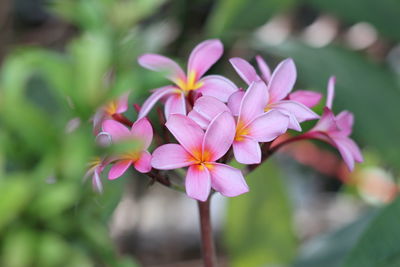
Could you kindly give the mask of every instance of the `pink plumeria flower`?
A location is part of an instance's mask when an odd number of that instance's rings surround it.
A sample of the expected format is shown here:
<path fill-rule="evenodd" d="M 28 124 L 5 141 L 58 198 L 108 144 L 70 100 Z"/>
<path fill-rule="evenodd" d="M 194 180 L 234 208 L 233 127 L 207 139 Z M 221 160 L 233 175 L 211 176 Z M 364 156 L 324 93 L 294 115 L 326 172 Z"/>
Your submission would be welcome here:
<path fill-rule="evenodd" d="M 118 114 L 122 114 L 128 110 L 128 104 L 129 92 L 124 94 L 117 99 L 111 101 L 97 111 L 93 117 L 93 123 L 94 133 L 97 135 L 99 132 L 102 124 L 104 120 L 109 119 L 111 119 L 114 115 Z"/>
<path fill-rule="evenodd" d="M 248 187 L 240 170 L 227 165 L 215 162 L 219 159 L 228 151 L 232 144 L 235 134 L 235 123 L 232 115 L 228 112 L 223 112 L 214 118 L 209 125 L 205 133 L 194 121 L 184 115 L 176 114 L 170 115 L 166 125 L 169 130 L 180 144 L 168 144 L 158 147 L 153 153 L 152 164 L 153 168 L 164 170 L 170 170 L 185 167 L 189 167 L 187 173 L 185 183 L 186 191 L 189 197 L 202 201 L 206 201 L 210 193 L 211 187 L 225 196 L 232 197 L 248 192 Z"/>
<path fill-rule="evenodd" d="M 109 162 L 98 157 L 89 162 L 89 168 L 84 177 L 84 180 L 87 180 L 90 176 L 91 178 L 92 186 L 93 190 L 99 193 L 103 193 L 103 187 L 100 176 L 105 167 L 108 163 Z"/>
<path fill-rule="evenodd" d="M 343 111 L 336 116 L 332 111 L 332 104 L 334 96 L 335 77 L 330 77 L 328 84 L 328 92 L 326 105 L 323 114 L 318 122 L 306 135 L 312 138 L 318 139 L 327 142 L 338 149 L 350 171 L 354 169 L 354 162 L 363 162 L 363 157 L 359 148 L 355 142 L 349 137 L 351 135 L 354 118 L 353 114 L 348 111 Z"/>
<path fill-rule="evenodd" d="M 259 142 L 270 142 L 287 131 L 289 121 L 289 117 L 281 112 L 277 110 L 264 111 L 265 104 L 267 100 L 267 88 L 264 82 L 263 81 L 252 82 L 240 102 L 238 116 L 235 129 L 235 135 L 233 145 L 234 154 L 237 161 L 244 164 L 257 164 L 261 162 L 261 151 Z M 213 97 L 203 96 L 196 101 L 192 111 L 187 115 L 203 128 L 207 126 L 210 121 L 219 113 L 229 110 L 227 106 Z"/>
<path fill-rule="evenodd" d="M 278 110 L 288 115 L 290 119 L 289 124 L 289 128 L 299 131 L 301 131 L 300 123 L 305 121 L 319 118 L 319 116 L 305 105 L 302 103 L 311 104 L 310 102 L 315 102 L 315 95 L 309 92 L 305 93 L 299 92 L 290 100 L 289 94 L 292 90 L 296 80 L 297 75 L 296 68 L 292 59 L 286 59 L 279 64 L 271 75 L 268 67 L 264 61 L 258 56 L 258 63 L 262 72 L 263 79 L 258 75 L 253 67 L 246 61 L 240 58 L 233 58 L 229 60 L 241 78 L 249 85 L 253 82 L 262 80 L 268 85 L 268 92 L 267 101 L 264 107 L 264 111 L 273 110 Z M 230 97 L 228 106 L 237 114 L 241 99 L 245 93 L 240 91 L 235 93 Z"/>
<path fill-rule="evenodd" d="M 115 163 L 111 168 L 108 175 L 108 179 L 112 180 L 122 176 L 132 164 L 136 170 L 142 173 L 148 173 L 151 169 L 151 154 L 147 150 L 151 143 L 153 136 L 153 132 L 151 124 L 145 117 L 136 121 L 132 126 L 130 130 L 122 124 L 113 120 L 108 120 L 104 121 L 102 127 L 103 131 L 111 135 L 112 142 L 118 142 L 130 140 L 136 140 L 140 142 L 139 148 L 133 151 L 115 157 Z"/>
<path fill-rule="evenodd" d="M 152 95 L 144 102 L 139 114 L 139 118 L 145 117 L 160 98 L 165 99 L 165 115 L 167 119 L 170 114 L 181 114 L 186 115 L 186 96 L 191 92 L 198 92 L 204 95 L 214 96 L 222 101 L 226 102 L 231 94 L 239 89 L 234 84 L 224 76 L 214 75 L 203 76 L 216 61 L 222 56 L 223 50 L 223 45 L 219 40 L 214 39 L 207 40 L 197 45 L 191 53 L 188 62 L 187 75 L 177 63 L 170 59 L 161 55 L 155 54 L 145 54 L 139 57 L 138 61 L 140 65 L 148 69 L 164 73 L 168 79 L 172 81 L 175 85 L 170 85 L 154 90 Z"/>

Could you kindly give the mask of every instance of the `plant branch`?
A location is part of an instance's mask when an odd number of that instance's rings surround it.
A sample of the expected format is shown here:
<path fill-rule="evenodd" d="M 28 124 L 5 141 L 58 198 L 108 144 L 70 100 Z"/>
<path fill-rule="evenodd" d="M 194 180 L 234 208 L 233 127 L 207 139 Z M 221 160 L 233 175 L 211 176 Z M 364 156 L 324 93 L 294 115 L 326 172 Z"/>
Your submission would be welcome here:
<path fill-rule="evenodd" d="M 199 213 L 200 221 L 202 250 L 204 266 L 207 267 L 216 267 L 216 255 L 214 243 L 211 223 L 210 212 L 210 206 L 211 194 L 206 202 L 198 201 Z"/>

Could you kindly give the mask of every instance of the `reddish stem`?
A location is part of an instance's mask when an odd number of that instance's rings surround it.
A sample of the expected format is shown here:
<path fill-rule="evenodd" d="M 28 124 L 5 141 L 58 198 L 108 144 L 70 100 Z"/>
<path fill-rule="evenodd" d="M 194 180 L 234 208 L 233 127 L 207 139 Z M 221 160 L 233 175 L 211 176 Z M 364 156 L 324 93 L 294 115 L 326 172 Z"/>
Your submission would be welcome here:
<path fill-rule="evenodd" d="M 121 114 L 114 114 L 113 113 L 112 118 L 121 123 L 129 127 L 131 127 L 133 124 L 133 122 L 132 122 L 127 118 L 123 115 Z"/>
<path fill-rule="evenodd" d="M 216 261 L 216 255 L 214 243 L 211 223 L 210 212 L 210 205 L 211 195 L 205 202 L 199 201 L 198 202 L 200 221 L 202 247 L 203 261 L 205 267 L 212 267 L 217 266 Z"/>

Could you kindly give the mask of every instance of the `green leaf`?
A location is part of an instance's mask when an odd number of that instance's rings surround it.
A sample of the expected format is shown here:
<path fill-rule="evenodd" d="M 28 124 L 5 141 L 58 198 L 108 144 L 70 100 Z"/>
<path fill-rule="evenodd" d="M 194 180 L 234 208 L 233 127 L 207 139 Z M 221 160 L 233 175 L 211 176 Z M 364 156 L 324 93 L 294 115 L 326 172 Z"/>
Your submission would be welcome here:
<path fill-rule="evenodd" d="M 210 36 L 228 39 L 242 34 L 252 30 L 262 25 L 272 16 L 291 7 L 296 2 L 293 0 L 272 0 L 268 1 L 248 0 L 220 0 L 216 3 L 207 23 L 207 31 Z"/>
<path fill-rule="evenodd" d="M 400 135 L 400 124 L 396 123 L 400 112 L 400 90 L 394 74 L 383 67 L 365 58 L 360 54 L 335 46 L 330 46 L 322 48 L 312 48 L 295 41 L 290 41 L 278 46 L 264 46 L 257 44 L 256 46 L 266 53 L 271 53 L 278 56 L 294 58 L 298 71 L 298 76 L 304 87 L 314 88 L 326 94 L 326 86 L 329 76 L 336 75 L 336 95 L 332 109 L 337 113 L 342 110 L 349 110 L 355 114 L 354 136 L 362 144 L 366 144 L 380 154 L 384 160 L 400 168 L 400 151 L 395 145 Z"/>
<path fill-rule="evenodd" d="M 322 266 L 327 267 L 338 267 L 342 265 L 346 257 L 359 238 L 362 233 L 377 214 L 376 209 L 360 217 L 356 221 L 337 230 L 326 234 L 323 234 L 307 242 L 300 251 L 300 253 L 292 267 L 318 267 Z"/>
<path fill-rule="evenodd" d="M 13 220 L 18 217 L 18 216 L 28 204 L 32 194 L 32 189 L 31 182 L 27 179 L 22 179 L 22 177 L 13 176 L 15 177 L 7 177 L 10 179 L 0 180 L 0 230 L 9 223 Z"/>
<path fill-rule="evenodd" d="M 380 33 L 396 40 L 400 40 L 400 33 L 399 29 L 400 21 L 400 2 L 396 0 L 382 0 L 378 1 L 374 0 L 354 0 L 350 1 L 346 0 L 337 0 L 333 1 L 319 0 L 308 0 L 311 4 L 320 9 L 334 14 L 343 20 L 349 23 L 356 23 L 361 21 L 370 23 L 375 26 Z"/>
<path fill-rule="evenodd" d="M 291 210 L 285 189 L 279 172 L 273 162 L 269 162 L 261 165 L 253 172 L 246 179 L 250 188 L 250 192 L 241 196 L 229 199 L 227 219 L 224 235 L 228 251 L 232 258 L 230 260 L 233 266 L 260 266 L 268 264 L 280 264 L 290 262 L 295 252 L 296 243 L 291 222 Z"/>
<path fill-rule="evenodd" d="M 400 229 L 399 225 L 400 205 L 400 198 L 398 197 L 393 203 L 383 209 L 379 215 L 375 218 L 362 235 L 356 245 L 351 251 L 343 267 L 356 267 L 360 266 L 365 267 L 391 267 L 400 266 Z"/>

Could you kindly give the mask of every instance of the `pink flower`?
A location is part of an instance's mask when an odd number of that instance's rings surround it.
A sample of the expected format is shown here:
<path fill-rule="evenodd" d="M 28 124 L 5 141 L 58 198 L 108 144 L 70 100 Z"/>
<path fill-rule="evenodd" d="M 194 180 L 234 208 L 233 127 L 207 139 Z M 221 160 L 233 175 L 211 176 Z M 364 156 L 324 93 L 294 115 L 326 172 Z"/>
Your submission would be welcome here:
<path fill-rule="evenodd" d="M 99 193 L 103 193 L 103 187 L 100 176 L 101 172 L 103 171 L 105 167 L 108 163 L 108 161 L 103 160 L 97 157 L 89 163 L 89 168 L 84 177 L 84 180 L 88 179 L 88 177 L 91 177 L 92 184 L 93 190 Z"/>
<path fill-rule="evenodd" d="M 261 151 L 259 142 L 270 142 L 287 130 L 289 121 L 289 117 L 281 112 L 277 110 L 264 111 L 265 104 L 268 100 L 268 94 L 266 84 L 261 81 L 252 82 L 248 89 L 240 101 L 238 116 L 235 129 L 235 135 L 233 143 L 233 149 L 236 160 L 241 163 L 246 164 L 256 164 L 261 162 Z M 192 111 L 187 115 L 190 117 L 204 129 L 214 117 L 222 112 L 229 110 L 227 106 L 213 97 L 203 96 L 196 101 Z"/>
<path fill-rule="evenodd" d="M 211 187 L 225 196 L 232 197 L 248 192 L 248 187 L 240 170 L 234 168 L 230 166 L 215 162 L 219 159 L 228 151 L 233 141 L 235 134 L 235 123 L 233 118 L 229 112 L 223 112 L 213 119 L 209 125 L 205 133 L 194 121 L 187 117 L 179 114 L 170 115 L 166 125 L 167 127 L 180 144 L 167 144 L 159 147 L 153 152 L 152 165 L 155 169 L 168 170 L 185 167 L 189 167 L 187 173 L 185 183 L 186 191 L 189 197 L 202 201 L 206 201 L 209 195 Z"/>
<path fill-rule="evenodd" d="M 130 130 L 122 124 L 113 120 L 108 120 L 104 121 L 102 127 L 104 132 L 109 133 L 113 142 L 118 142 L 130 140 L 138 140 L 140 144 L 139 148 L 133 151 L 115 157 L 116 162 L 111 168 L 108 177 L 111 180 L 115 179 L 123 175 L 132 164 L 138 172 L 145 173 L 151 171 L 151 154 L 147 150 L 151 143 L 153 135 L 153 131 L 150 123 L 145 117 L 135 122 L 132 126 Z"/>
<path fill-rule="evenodd" d="M 350 170 L 354 170 L 354 162 L 362 162 L 363 158 L 359 148 L 355 142 L 349 137 L 351 135 L 354 118 L 353 114 L 347 111 L 343 111 L 336 116 L 332 111 L 332 104 L 334 96 L 335 77 L 330 77 L 328 84 L 328 93 L 326 105 L 323 114 L 318 122 L 306 135 L 312 138 L 318 139 L 329 143 L 338 149 L 347 166 Z"/>
<path fill-rule="evenodd" d="M 320 97 L 318 93 L 314 93 L 309 91 L 297 91 L 292 95 L 288 94 L 292 91 L 297 75 L 296 68 L 292 59 L 286 59 L 279 64 L 271 75 L 268 67 L 264 60 L 260 57 L 257 57 L 257 61 L 262 73 L 262 78 L 260 78 L 253 67 L 246 61 L 240 58 L 233 58 L 229 60 L 237 72 L 246 83 L 250 85 L 252 82 L 262 80 L 268 85 L 268 96 L 264 108 L 265 111 L 272 110 L 278 110 L 288 115 L 290 119 L 289 124 L 289 128 L 299 131 L 301 131 L 300 123 L 307 120 L 312 120 L 320 117 L 306 106 L 311 106 L 318 102 Z M 234 113 L 237 114 L 241 97 L 243 97 L 244 93 L 240 91 L 235 93 L 230 97 L 228 105 L 233 109 Z"/>
<path fill-rule="evenodd" d="M 115 100 L 111 101 L 97 111 L 93 117 L 93 123 L 94 133 L 97 134 L 99 133 L 102 122 L 107 119 L 111 119 L 114 115 L 118 114 L 122 114 L 128 110 L 128 103 L 129 93 L 126 93 L 122 95 L 122 96 Z"/>
<path fill-rule="evenodd" d="M 211 75 L 202 77 L 208 70 L 221 56 L 223 52 L 223 44 L 218 40 L 213 39 L 205 41 L 196 46 L 190 55 L 186 75 L 176 62 L 166 57 L 155 54 L 145 54 L 139 57 L 138 61 L 140 65 L 148 69 L 164 73 L 168 79 L 172 81 L 175 85 L 170 85 L 154 90 L 152 95 L 144 102 L 139 114 L 139 118 L 145 117 L 158 100 L 165 99 L 165 115 L 167 119 L 170 114 L 181 114 L 186 115 L 186 98 L 189 93 L 193 91 L 199 92 L 205 95 L 213 96 L 225 102 L 233 92 L 237 91 L 237 87 L 229 80 L 223 76 L 215 75 Z"/>

